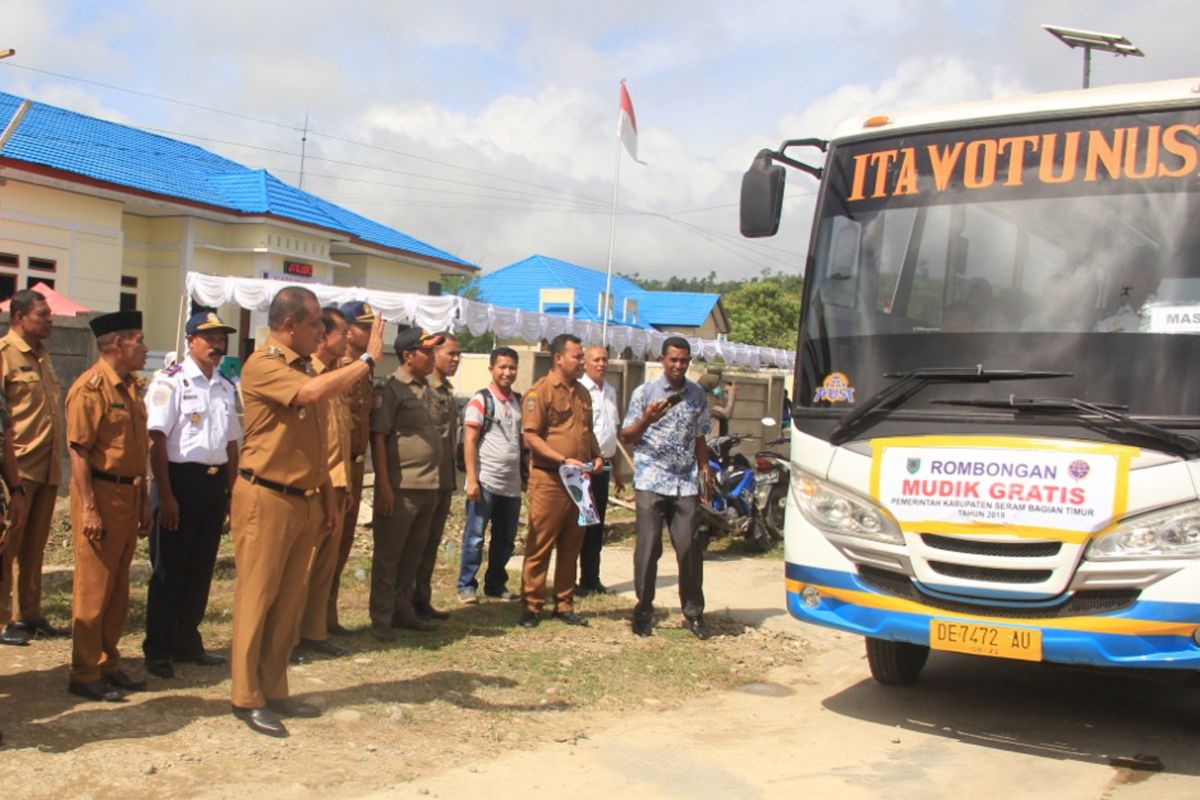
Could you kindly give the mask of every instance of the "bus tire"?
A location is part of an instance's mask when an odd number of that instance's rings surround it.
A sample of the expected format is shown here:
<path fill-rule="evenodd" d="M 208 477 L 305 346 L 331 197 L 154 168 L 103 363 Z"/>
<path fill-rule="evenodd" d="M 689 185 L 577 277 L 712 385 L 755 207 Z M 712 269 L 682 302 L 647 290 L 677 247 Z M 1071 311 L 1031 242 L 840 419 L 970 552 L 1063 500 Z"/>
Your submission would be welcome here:
<path fill-rule="evenodd" d="M 882 685 L 891 686 L 906 686 L 914 683 L 925 665 L 931 649 L 927 646 L 867 637 L 866 642 L 867 659 L 873 678 Z"/>

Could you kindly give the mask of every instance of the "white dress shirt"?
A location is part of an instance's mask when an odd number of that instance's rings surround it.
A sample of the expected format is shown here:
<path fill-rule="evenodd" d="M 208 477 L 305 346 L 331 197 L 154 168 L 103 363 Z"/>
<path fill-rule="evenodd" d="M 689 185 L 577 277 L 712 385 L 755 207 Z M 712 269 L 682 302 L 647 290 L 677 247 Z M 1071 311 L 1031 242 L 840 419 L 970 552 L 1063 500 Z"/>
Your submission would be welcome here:
<path fill-rule="evenodd" d="M 225 464 L 228 460 L 227 443 L 241 439 L 242 429 L 237 413 L 236 392 L 234 385 L 214 369 L 212 381 L 208 380 L 189 354 L 180 364 L 155 373 L 147 390 L 146 401 L 149 430 L 161 432 L 166 436 L 168 461 L 175 463 L 197 463 L 213 466 Z"/>
<path fill-rule="evenodd" d="M 594 433 L 603 458 L 610 459 L 615 455 L 617 446 L 618 426 L 620 418 L 615 392 L 612 386 L 605 382 L 597 385 L 589 376 L 585 375 L 579 380 L 589 392 L 592 398 L 593 424 Z"/>

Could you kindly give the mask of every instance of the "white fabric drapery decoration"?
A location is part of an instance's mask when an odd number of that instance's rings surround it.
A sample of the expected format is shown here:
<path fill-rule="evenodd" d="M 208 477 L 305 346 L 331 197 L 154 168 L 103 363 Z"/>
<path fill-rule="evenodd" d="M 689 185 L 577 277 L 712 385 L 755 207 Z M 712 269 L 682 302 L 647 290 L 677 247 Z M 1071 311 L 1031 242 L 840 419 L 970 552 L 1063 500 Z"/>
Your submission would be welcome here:
<path fill-rule="evenodd" d="M 296 283 L 280 280 L 217 276 L 188 271 L 186 278 L 186 294 L 198 304 L 215 307 L 232 303 L 248 310 L 266 312 L 276 293 L 287 286 L 302 285 L 315 293 L 321 306 L 338 305 L 352 301 L 367 301 L 387 321 L 419 326 L 426 331 L 467 330 L 478 336 L 490 331 L 502 339 L 518 338 L 532 344 L 568 331 L 576 335 L 586 344 L 600 344 L 602 325 L 591 321 L 500 307 L 452 295 L 434 296 L 314 283 Z M 796 356 L 793 351 L 687 336 L 695 357 L 710 360 L 719 356 L 731 365 L 756 369 L 763 365 L 794 369 Z M 611 324 L 608 328 L 609 344 L 619 352 L 630 348 L 635 358 L 658 358 L 667 335 L 660 331 Z"/>

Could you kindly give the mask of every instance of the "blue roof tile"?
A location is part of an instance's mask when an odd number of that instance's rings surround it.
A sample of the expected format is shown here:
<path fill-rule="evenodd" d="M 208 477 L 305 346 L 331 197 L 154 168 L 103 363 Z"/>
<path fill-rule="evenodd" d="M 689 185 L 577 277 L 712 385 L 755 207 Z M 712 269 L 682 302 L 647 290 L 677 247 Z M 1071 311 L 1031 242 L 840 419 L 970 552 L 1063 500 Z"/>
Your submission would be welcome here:
<path fill-rule="evenodd" d="M 599 298 L 605 287 L 606 277 L 604 272 L 541 255 L 533 255 L 523 260 L 482 276 L 475 281 L 481 301 L 504 307 L 535 311 L 539 309 L 540 290 L 544 288 L 570 288 L 575 290 L 574 317 L 599 322 Z M 619 320 L 626 298 L 636 299 L 638 306 L 638 327 L 645 328 L 664 326 L 698 327 L 703 324 L 720 298 L 717 294 L 648 291 L 626 278 L 614 274 L 612 281 L 614 307 Z M 542 311 L 553 314 L 568 315 L 565 303 L 547 305 Z"/>
<path fill-rule="evenodd" d="M 442 260 L 476 270 L 477 266 L 421 241 L 284 183 L 266 171 L 254 170 L 192 144 L 52 106 L 34 102 L 0 153 L 5 158 L 41 165 L 136 190 L 225 209 L 239 213 L 268 214 L 340 232 L 364 242 Z M 0 129 L 7 125 L 22 101 L 20 97 L 0 92 Z"/>

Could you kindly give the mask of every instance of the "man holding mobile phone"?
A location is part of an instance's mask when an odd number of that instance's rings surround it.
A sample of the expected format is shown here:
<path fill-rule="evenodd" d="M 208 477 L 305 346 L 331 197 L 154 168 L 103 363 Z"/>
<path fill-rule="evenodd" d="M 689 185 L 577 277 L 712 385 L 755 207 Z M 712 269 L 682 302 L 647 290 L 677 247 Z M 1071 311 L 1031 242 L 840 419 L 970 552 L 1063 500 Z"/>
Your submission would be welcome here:
<path fill-rule="evenodd" d="M 704 390 L 685 378 L 691 360 L 690 345 L 684 337 L 672 336 L 664 341 L 661 358 L 663 375 L 634 389 L 621 434 L 622 440 L 633 447 L 637 539 L 634 556 L 635 589 L 638 601 L 633 614 L 632 629 L 637 636 L 651 635 L 657 564 L 662 552 L 662 527 L 668 527 L 679 570 L 679 594 L 686 627 L 701 641 L 710 635 L 703 617 L 703 547 L 698 537 L 696 524 L 700 502 L 707 502 L 710 480 L 706 439 L 711 423 Z"/>

